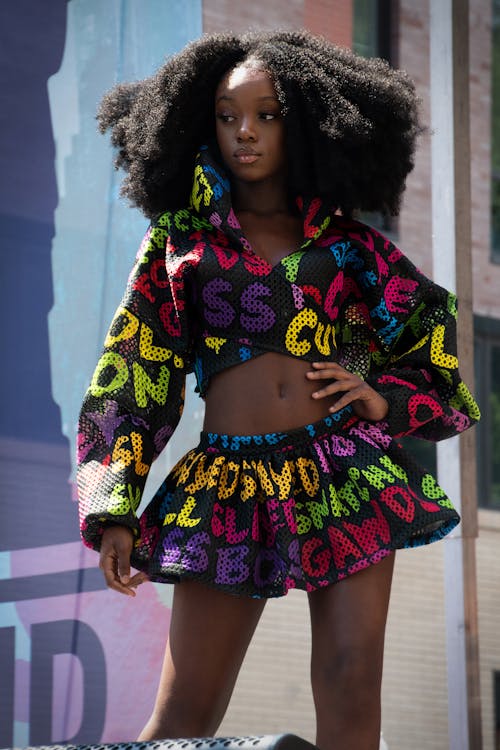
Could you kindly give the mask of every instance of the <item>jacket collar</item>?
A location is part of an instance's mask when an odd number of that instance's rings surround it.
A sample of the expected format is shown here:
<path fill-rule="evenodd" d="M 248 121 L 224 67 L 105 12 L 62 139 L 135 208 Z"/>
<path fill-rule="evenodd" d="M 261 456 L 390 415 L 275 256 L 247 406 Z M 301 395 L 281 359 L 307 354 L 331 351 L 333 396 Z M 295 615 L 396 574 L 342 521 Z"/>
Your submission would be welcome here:
<path fill-rule="evenodd" d="M 216 162 L 208 146 L 202 146 L 196 158 L 190 207 L 211 223 L 215 227 L 231 238 L 243 247 L 247 247 L 248 243 L 232 207 L 230 185 L 229 179 L 220 164 Z M 295 201 L 302 216 L 304 237 L 301 248 L 305 248 L 319 238 L 329 226 L 333 212 L 332 208 L 318 197 L 307 197 L 298 196 Z"/>

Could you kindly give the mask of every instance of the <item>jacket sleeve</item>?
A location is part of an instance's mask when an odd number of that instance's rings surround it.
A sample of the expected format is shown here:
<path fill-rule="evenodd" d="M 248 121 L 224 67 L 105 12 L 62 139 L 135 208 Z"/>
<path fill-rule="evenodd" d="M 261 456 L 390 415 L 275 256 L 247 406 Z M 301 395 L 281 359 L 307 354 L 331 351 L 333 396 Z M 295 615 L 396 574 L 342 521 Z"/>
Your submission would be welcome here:
<path fill-rule="evenodd" d="M 122 301 L 114 316 L 80 413 L 78 436 L 77 475 L 81 534 L 86 545 L 99 550 L 103 528 L 110 523 L 124 525 L 132 530 L 138 546 L 141 534 L 136 513 L 151 463 L 164 447 L 179 421 L 183 409 L 185 377 L 190 355 L 190 339 L 186 310 L 186 296 L 182 277 L 168 272 L 168 214 L 164 214 L 148 231 L 142 243 Z"/>
<path fill-rule="evenodd" d="M 370 365 L 365 380 L 385 397 L 389 405 L 389 411 L 385 420 L 388 432 L 395 437 L 411 436 L 436 441 L 460 433 L 475 423 L 480 417 L 478 406 L 459 373 L 457 355 L 457 305 L 455 296 L 426 277 L 387 239 L 373 230 L 360 234 L 369 260 L 358 278 L 363 300 L 357 318 L 367 320 L 369 328 Z M 354 339 L 360 326 L 353 325 Z"/>
<path fill-rule="evenodd" d="M 389 356 L 380 366 L 375 366 L 366 381 L 385 397 L 389 405 L 389 411 L 386 419 L 390 433 L 396 437 L 411 436 L 437 441 L 458 434 L 474 424 L 480 416 L 478 407 L 468 388 L 460 377 L 456 349 L 456 296 L 436 286 L 429 294 L 429 299 L 422 303 L 408 320 L 401 335 Z"/>

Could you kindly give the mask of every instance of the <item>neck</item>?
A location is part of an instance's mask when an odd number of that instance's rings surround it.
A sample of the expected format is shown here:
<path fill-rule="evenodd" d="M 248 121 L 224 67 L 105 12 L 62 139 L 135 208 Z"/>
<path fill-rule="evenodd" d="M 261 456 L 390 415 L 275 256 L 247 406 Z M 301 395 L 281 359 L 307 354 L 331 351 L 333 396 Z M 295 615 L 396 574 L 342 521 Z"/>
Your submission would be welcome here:
<path fill-rule="evenodd" d="M 289 211 L 286 188 L 284 181 L 280 180 L 279 184 L 275 181 L 269 181 L 258 183 L 248 183 L 234 182 L 232 186 L 232 196 L 233 206 L 236 213 L 243 211 L 263 215 L 271 215 L 277 213 L 288 213 Z"/>

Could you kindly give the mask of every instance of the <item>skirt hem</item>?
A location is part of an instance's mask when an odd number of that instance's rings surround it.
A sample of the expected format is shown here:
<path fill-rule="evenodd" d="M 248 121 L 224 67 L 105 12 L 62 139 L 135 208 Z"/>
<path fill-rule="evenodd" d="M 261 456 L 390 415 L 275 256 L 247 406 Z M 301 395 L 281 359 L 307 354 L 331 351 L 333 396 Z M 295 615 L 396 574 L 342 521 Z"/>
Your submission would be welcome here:
<path fill-rule="evenodd" d="M 332 584 L 383 559 L 392 550 L 429 544 L 448 534 L 460 520 L 444 490 L 385 430 L 382 424 L 359 420 L 345 411 L 337 419 L 330 417 L 288 432 L 238 436 L 203 432 L 198 446 L 186 454 L 171 471 L 140 518 L 141 535 L 131 560 L 153 580 L 169 582 L 191 577 L 232 593 L 269 598 L 284 595 L 291 587 L 310 591 Z"/>
<path fill-rule="evenodd" d="M 357 560 L 342 571 L 332 571 L 331 575 L 320 578 L 314 583 L 289 575 L 281 585 L 269 586 L 267 590 L 257 590 L 235 584 L 219 583 L 215 580 L 186 569 L 181 565 L 173 565 L 166 569 L 157 571 L 152 574 L 148 572 L 148 565 L 137 561 L 137 568 L 147 573 L 151 582 L 165 584 L 179 584 L 185 581 L 197 581 L 209 587 L 236 597 L 265 598 L 280 598 L 287 595 L 290 590 L 300 590 L 310 593 L 322 589 L 346 579 L 358 572 L 378 563 L 397 550 L 408 549 L 427 545 L 440 540 L 450 533 L 458 524 L 460 520 L 458 515 L 441 524 L 430 532 L 426 532 L 425 528 L 420 531 L 414 531 L 414 535 L 409 538 L 393 539 L 391 545 L 377 549 L 374 553 L 368 554 L 363 558 Z"/>

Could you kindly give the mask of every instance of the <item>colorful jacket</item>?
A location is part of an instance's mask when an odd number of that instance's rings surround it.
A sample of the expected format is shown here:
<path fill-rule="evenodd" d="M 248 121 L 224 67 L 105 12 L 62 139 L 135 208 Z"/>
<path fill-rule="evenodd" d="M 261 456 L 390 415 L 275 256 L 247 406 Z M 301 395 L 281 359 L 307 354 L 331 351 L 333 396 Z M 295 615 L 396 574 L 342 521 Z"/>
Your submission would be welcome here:
<path fill-rule="evenodd" d="M 437 441 L 465 430 L 479 418 L 478 408 L 456 367 L 456 297 L 424 276 L 392 242 L 365 224 L 339 217 L 318 198 L 296 200 L 303 217 L 304 242 L 274 266 L 253 253 L 231 208 L 229 182 L 204 148 L 196 163 L 191 207 L 163 214 L 151 225 L 140 248 L 122 303 L 115 314 L 81 411 L 78 439 L 78 478 L 82 533 L 85 543 L 98 549 L 104 523 L 113 522 L 128 526 L 139 539 L 145 532 L 135 514 L 151 463 L 166 445 L 181 416 L 186 372 L 195 372 L 200 394 L 205 395 L 212 377 L 226 368 L 271 351 L 311 361 L 337 360 L 382 393 L 390 405 L 386 419 L 378 425 L 393 437 L 411 435 Z"/>

